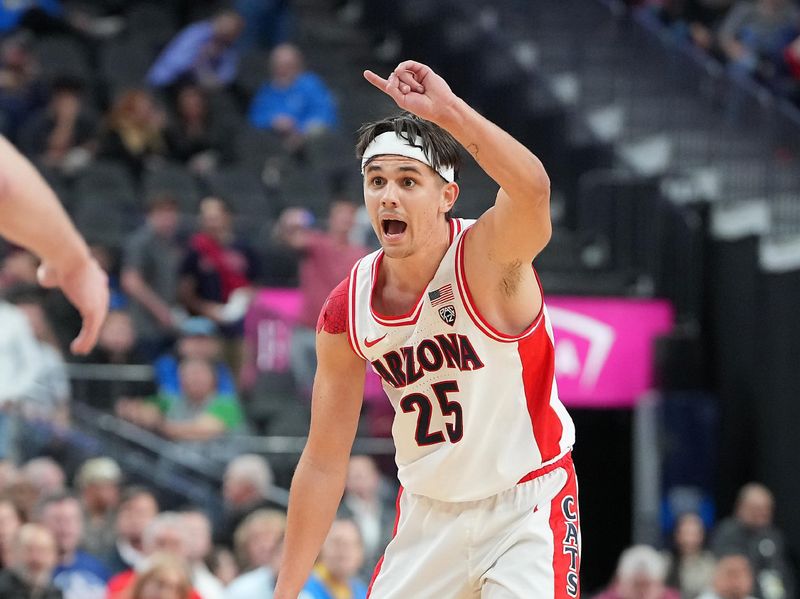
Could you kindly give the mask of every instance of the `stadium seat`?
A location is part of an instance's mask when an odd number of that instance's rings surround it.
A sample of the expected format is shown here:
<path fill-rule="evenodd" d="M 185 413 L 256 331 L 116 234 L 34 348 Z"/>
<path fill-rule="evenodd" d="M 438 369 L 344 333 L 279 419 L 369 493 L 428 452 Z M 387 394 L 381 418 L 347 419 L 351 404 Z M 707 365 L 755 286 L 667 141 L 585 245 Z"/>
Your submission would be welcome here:
<path fill-rule="evenodd" d="M 87 80 L 92 79 L 92 70 L 84 47 L 78 41 L 66 36 L 52 36 L 39 39 L 35 45 L 35 51 L 41 65 L 43 72 L 47 78 L 71 76 Z"/>
<path fill-rule="evenodd" d="M 115 162 L 101 160 L 92 164 L 80 174 L 75 184 L 75 193 L 77 202 L 85 195 L 103 195 L 116 206 L 124 210 L 134 211 L 139 205 L 138 197 L 134 183 L 129 172 L 121 165 Z"/>
<path fill-rule="evenodd" d="M 129 218 L 123 207 L 116 203 L 113 198 L 101 193 L 85 193 L 78 196 L 73 212 L 73 216 L 77 227 L 90 243 L 99 243 L 112 247 L 118 247 L 127 234 L 137 224 L 136 219 Z"/>
<path fill-rule="evenodd" d="M 201 194 L 197 182 L 192 174 L 182 165 L 178 163 L 164 163 L 158 168 L 145 171 L 142 183 L 145 198 L 151 197 L 154 193 L 163 192 L 169 192 L 175 195 L 182 213 L 195 213 Z"/>
<path fill-rule="evenodd" d="M 255 221 L 259 223 L 264 221 L 273 216 L 274 206 L 269 200 L 267 193 L 258 175 L 249 170 L 240 168 L 231 168 L 222 170 L 209 176 L 207 182 L 210 193 L 218 196 L 229 202 L 235 215 Z"/>

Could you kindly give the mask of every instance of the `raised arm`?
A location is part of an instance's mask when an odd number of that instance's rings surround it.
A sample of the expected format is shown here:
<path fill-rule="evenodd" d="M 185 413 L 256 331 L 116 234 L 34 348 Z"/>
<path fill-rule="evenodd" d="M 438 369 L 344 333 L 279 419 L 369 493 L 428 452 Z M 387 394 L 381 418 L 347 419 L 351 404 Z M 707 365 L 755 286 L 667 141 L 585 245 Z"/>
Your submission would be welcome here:
<path fill-rule="evenodd" d="M 25 247 L 41 258 L 43 262 L 39 272 L 41 284 L 51 287 L 59 286 L 81 314 L 84 323 L 80 333 L 70 347 L 74 353 L 87 354 L 94 345 L 108 308 L 109 295 L 106 275 L 92 257 L 86 244 L 71 222 L 54 193 L 30 162 L 25 158 L 4 138 L 0 135 L 0 234 L 11 242 Z"/>
<path fill-rule="evenodd" d="M 425 65 L 412 61 L 404 61 L 386 80 L 367 70 L 364 75 L 371 83 L 392 97 L 399 106 L 444 128 L 462 144 L 484 170 L 500 187 L 494 206 L 483 215 L 468 234 L 465 249 L 467 280 L 478 308 L 491 323 L 507 333 L 515 334 L 529 324 L 541 304 L 541 295 L 530 264 L 551 238 L 551 225 L 549 208 L 550 186 L 549 178 L 542 164 L 534 154 L 510 135 L 478 113 L 452 92 L 444 80 Z"/>
<path fill-rule="evenodd" d="M 332 334 L 322 331 L 317 334 L 317 351 L 318 363 L 313 392 L 311 426 L 308 441 L 298 464 L 291 487 L 284 556 L 273 599 L 296 599 L 307 579 L 321 546 L 333 520 L 343 494 L 349 457 L 358 422 L 364 390 L 365 364 L 352 350 L 347 339 L 347 333 Z"/>

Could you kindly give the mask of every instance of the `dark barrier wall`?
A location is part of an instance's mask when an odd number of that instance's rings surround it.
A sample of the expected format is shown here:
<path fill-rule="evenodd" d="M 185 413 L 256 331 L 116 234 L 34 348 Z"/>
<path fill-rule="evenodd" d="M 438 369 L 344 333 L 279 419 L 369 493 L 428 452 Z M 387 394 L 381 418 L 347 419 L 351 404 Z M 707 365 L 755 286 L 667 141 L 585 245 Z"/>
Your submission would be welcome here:
<path fill-rule="evenodd" d="M 759 281 L 759 303 L 752 317 L 756 324 L 755 403 L 756 422 L 754 443 L 746 439 L 744 443 L 754 451 L 757 477 L 774 491 L 777 501 L 777 523 L 783 529 L 796 554 L 800 537 L 800 512 L 797 507 L 800 496 L 800 449 L 797 444 L 800 437 L 800 244 L 795 240 L 795 247 L 778 248 L 783 254 L 782 265 L 764 263 L 764 244 L 762 244 L 762 269 Z M 786 258 L 795 263 L 787 267 Z"/>
<path fill-rule="evenodd" d="M 710 239 L 707 257 L 707 333 L 712 387 L 720 398 L 720 443 L 719 447 L 720 465 L 717 484 L 718 512 L 722 517 L 730 513 L 737 490 L 745 483 L 756 478 L 756 457 L 752 447 L 756 436 L 755 390 L 757 385 L 756 340 L 758 336 L 756 314 L 760 307 L 758 253 L 758 236 L 769 227 L 767 206 L 756 202 L 714 208 L 710 221 Z"/>

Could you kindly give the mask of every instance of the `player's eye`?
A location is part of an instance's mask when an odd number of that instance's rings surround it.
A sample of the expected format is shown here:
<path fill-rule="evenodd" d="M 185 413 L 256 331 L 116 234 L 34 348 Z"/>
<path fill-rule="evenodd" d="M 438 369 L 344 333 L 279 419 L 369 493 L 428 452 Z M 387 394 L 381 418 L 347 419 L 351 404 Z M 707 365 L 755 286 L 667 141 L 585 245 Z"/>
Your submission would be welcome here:
<path fill-rule="evenodd" d="M 371 184 L 374 186 L 379 186 L 383 185 L 384 181 L 385 180 L 381 177 L 377 176 L 371 179 Z"/>
<path fill-rule="evenodd" d="M 415 186 L 416 185 L 416 181 L 410 178 L 405 178 L 403 181 L 403 186 L 407 188 L 410 188 Z"/>

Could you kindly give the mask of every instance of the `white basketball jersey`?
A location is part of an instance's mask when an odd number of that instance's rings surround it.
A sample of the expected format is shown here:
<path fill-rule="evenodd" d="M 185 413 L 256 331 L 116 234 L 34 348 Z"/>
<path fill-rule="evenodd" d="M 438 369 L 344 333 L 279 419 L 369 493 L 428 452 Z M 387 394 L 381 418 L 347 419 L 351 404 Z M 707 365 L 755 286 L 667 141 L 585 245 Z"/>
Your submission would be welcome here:
<path fill-rule="evenodd" d="M 399 481 L 408 491 L 438 500 L 456 502 L 486 498 L 514 486 L 528 474 L 562 457 L 574 444 L 574 425 L 558 397 L 554 373 L 554 347 L 552 329 L 544 306 L 534 322 L 519 336 L 502 335 L 483 319 L 472 303 L 464 274 L 463 248 L 465 235 L 473 221 L 451 220 L 451 243 L 435 275 L 411 312 L 398 317 L 381 315 L 372 308 L 373 288 L 384 252 L 380 250 L 361 259 L 352 270 L 349 281 L 348 336 L 355 352 L 373 365 L 395 410 L 393 428 Z"/>

